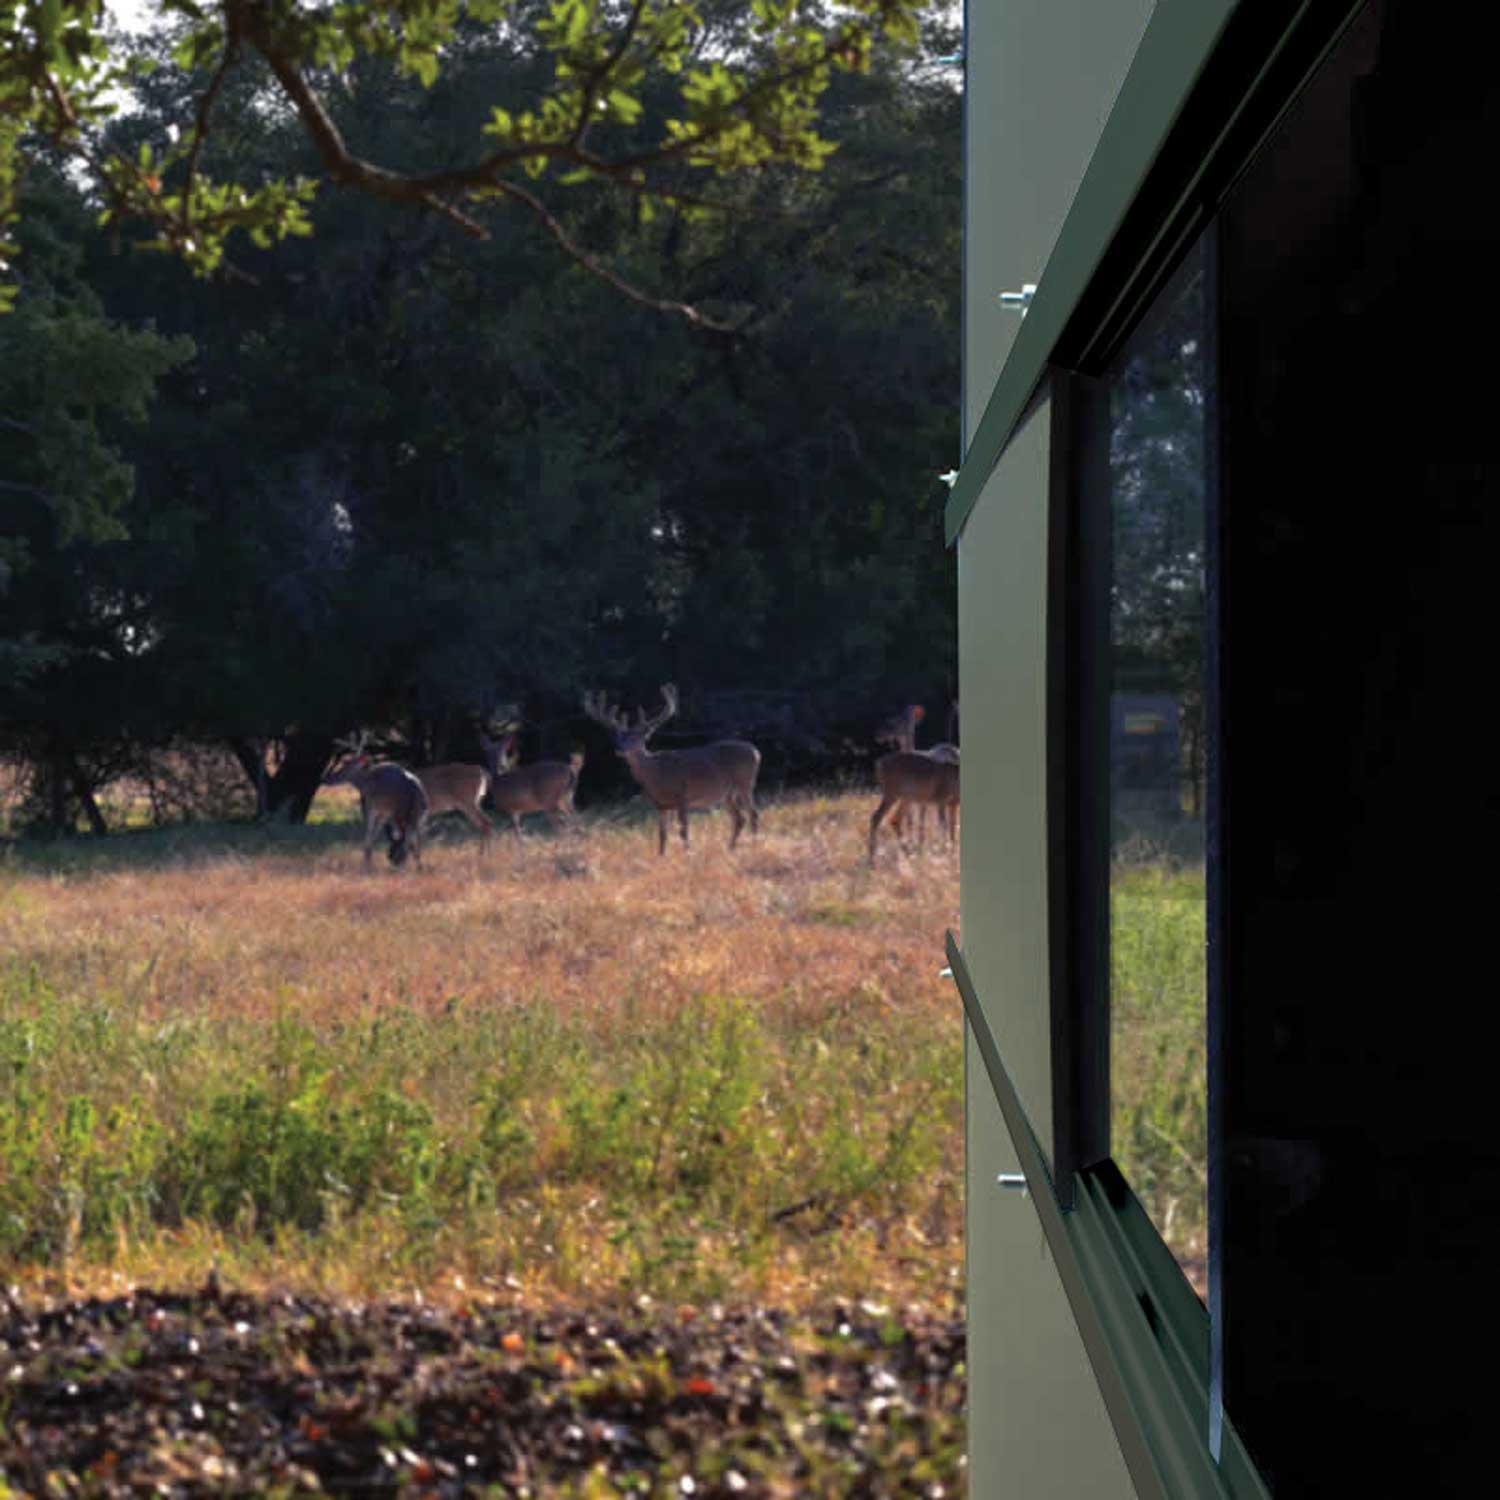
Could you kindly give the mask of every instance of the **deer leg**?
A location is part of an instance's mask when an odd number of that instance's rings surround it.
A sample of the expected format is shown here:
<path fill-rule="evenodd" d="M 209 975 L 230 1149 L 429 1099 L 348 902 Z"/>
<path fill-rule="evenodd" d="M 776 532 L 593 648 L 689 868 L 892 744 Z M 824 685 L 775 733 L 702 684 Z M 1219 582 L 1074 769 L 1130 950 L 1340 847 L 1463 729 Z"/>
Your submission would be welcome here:
<path fill-rule="evenodd" d="M 873 868 L 875 862 L 876 844 L 878 828 L 887 811 L 899 800 L 886 794 L 871 818 L 869 841 L 869 864 Z"/>
<path fill-rule="evenodd" d="M 372 808 L 365 810 L 365 820 L 364 865 L 367 870 L 371 867 L 373 845 L 377 837 L 383 821 L 376 811 Z"/>
<path fill-rule="evenodd" d="M 516 842 L 519 847 L 523 842 L 520 815 L 513 810 L 510 814 L 510 818 Z"/>
<path fill-rule="evenodd" d="M 731 849 L 735 846 L 747 819 L 737 798 L 729 803 L 729 809 L 733 822 L 733 830 L 729 845 Z"/>
<path fill-rule="evenodd" d="M 479 831 L 481 842 L 481 852 L 487 852 L 493 830 L 492 826 L 486 818 L 475 809 L 461 808 L 462 815 Z"/>
<path fill-rule="evenodd" d="M 685 849 L 689 847 L 688 812 L 687 804 L 685 802 L 678 810 L 680 833 Z"/>
<path fill-rule="evenodd" d="M 659 856 L 664 855 L 666 846 L 669 815 L 669 810 L 664 807 L 659 809 Z"/>

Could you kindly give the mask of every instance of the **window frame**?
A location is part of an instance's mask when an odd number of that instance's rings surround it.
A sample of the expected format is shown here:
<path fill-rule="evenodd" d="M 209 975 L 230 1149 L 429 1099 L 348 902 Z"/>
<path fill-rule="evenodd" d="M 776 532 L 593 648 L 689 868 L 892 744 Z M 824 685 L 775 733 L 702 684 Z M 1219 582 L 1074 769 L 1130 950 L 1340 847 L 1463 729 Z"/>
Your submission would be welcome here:
<path fill-rule="evenodd" d="M 1098 378 L 1055 366 L 1047 373 L 1054 414 L 1049 496 L 1048 745 L 1049 893 L 1051 980 L 1053 1167 L 1060 1205 L 1071 1210 L 1087 1184 L 1109 1183 L 1104 1195 L 1113 1201 L 1128 1181 L 1112 1155 L 1111 833 L 1110 754 L 1112 536 L 1109 383 L 1160 311 L 1182 288 L 1184 266 L 1195 251 L 1204 282 L 1204 380 L 1210 391 L 1203 433 L 1205 578 L 1203 640 L 1206 752 L 1204 811 L 1206 924 L 1204 959 L 1206 1032 L 1208 1297 L 1207 1307 L 1171 1299 L 1180 1319 L 1208 1322 L 1200 1376 L 1206 1391 L 1205 1439 L 1217 1459 L 1223 1448 L 1223 929 L 1221 652 L 1224 592 L 1219 568 L 1223 545 L 1216 399 L 1219 291 L 1215 225 L 1211 219 L 1177 264 L 1162 271 L 1156 295 Z M 1131 1191 L 1133 1237 L 1155 1236 L 1158 1287 L 1175 1260 Z"/>
<path fill-rule="evenodd" d="M 1109 1156 L 1108 893 L 1107 778 L 1103 852 L 1088 831 L 1098 826 L 1101 748 L 1107 777 L 1108 727 L 1099 725 L 1098 669 L 1107 670 L 1107 650 L 1080 667 L 1082 649 L 1108 621 L 1108 527 L 1102 561 L 1085 520 L 1109 488 L 1086 483 L 1089 457 L 1080 458 L 1082 425 L 1107 371 L 1199 235 L 1209 233 L 1209 287 L 1219 287 L 1210 225 L 1237 181 L 1359 13 L 1366 0 L 1161 0 L 1153 14 L 1040 284 L 954 482 L 945 518 L 951 545 L 1028 410 L 1045 393 L 1051 405 L 1048 496 L 1047 697 L 1048 872 L 1053 1118 L 1050 1165 L 1008 1076 L 957 944 L 949 934 L 948 955 L 976 1043 L 1012 1137 L 1129 1470 L 1139 1495 L 1268 1495 L 1222 1404 L 1222 1019 L 1221 1015 L 1223 891 L 1215 880 L 1209 886 L 1209 1307 L 1200 1303 Z M 1210 726 L 1222 721 L 1218 663 L 1224 657 L 1224 596 L 1215 587 L 1205 623 Z M 1221 867 L 1224 813 L 1211 793 L 1206 843 L 1209 868 Z M 1221 570 L 1223 517 L 1216 504 L 1206 523 L 1209 568 Z M 1210 433 L 1204 460 L 1217 472 L 1217 434 Z M 1223 778 L 1216 753 L 1209 783 Z"/>

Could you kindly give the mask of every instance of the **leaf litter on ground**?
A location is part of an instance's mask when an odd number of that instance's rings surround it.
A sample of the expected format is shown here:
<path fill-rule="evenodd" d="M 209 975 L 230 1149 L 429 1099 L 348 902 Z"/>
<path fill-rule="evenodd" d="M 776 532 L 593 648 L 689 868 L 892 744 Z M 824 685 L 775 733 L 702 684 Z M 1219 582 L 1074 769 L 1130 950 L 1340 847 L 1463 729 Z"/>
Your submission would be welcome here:
<path fill-rule="evenodd" d="M 128 1295 L 57 1303 L 0 1293 L 0 1495 L 83 1496 L 250 1494 L 451 1497 L 467 1495 L 761 1499 L 786 1496 L 946 1498 L 963 1494 L 964 1329 L 961 1315 L 838 1302 L 812 1315 L 753 1305 L 598 1313 L 399 1302 L 340 1303 L 299 1295 L 265 1296 L 222 1290 L 211 1281 L 194 1293 L 138 1289 Z"/>

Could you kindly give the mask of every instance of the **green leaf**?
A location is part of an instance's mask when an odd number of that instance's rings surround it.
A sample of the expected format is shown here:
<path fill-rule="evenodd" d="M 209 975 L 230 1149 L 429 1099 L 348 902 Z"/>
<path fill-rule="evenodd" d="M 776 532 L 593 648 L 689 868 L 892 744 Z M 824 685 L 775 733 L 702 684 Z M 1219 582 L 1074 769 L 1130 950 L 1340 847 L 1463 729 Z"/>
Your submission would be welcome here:
<path fill-rule="evenodd" d="M 62 27 L 62 9 L 61 0 L 43 0 L 39 9 L 37 26 L 39 37 L 45 50 L 49 54 L 55 52 Z"/>
<path fill-rule="evenodd" d="M 637 98 L 620 90 L 614 90 L 608 94 L 607 101 L 611 114 L 626 124 L 636 124 L 642 114 L 642 104 Z"/>

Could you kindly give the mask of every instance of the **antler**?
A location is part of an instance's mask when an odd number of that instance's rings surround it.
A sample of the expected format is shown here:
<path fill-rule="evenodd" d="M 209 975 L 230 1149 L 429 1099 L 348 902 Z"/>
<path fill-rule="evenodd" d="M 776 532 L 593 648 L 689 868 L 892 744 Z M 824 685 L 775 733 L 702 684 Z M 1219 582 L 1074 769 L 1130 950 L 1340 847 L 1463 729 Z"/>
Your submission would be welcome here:
<path fill-rule="evenodd" d="M 664 708 L 649 719 L 642 710 L 638 712 L 637 731 L 644 741 L 663 724 L 675 716 L 678 709 L 677 691 L 674 684 L 666 683 L 660 687 Z"/>
<path fill-rule="evenodd" d="M 610 706 L 602 692 L 584 693 L 583 708 L 586 715 L 613 731 L 617 736 L 636 735 L 643 742 L 658 728 L 677 714 L 678 702 L 675 684 L 662 684 L 661 691 L 664 706 L 655 716 L 648 716 L 643 709 L 638 709 L 633 725 L 622 710 Z"/>
<path fill-rule="evenodd" d="M 336 752 L 356 759 L 363 754 L 365 744 L 368 738 L 368 731 L 360 730 L 357 734 L 335 739 L 334 743 Z"/>
<path fill-rule="evenodd" d="M 622 712 L 609 706 L 605 694 L 600 692 L 585 692 L 582 702 L 584 713 L 590 718 L 616 733 L 624 733 L 628 731 L 629 726 Z"/>

